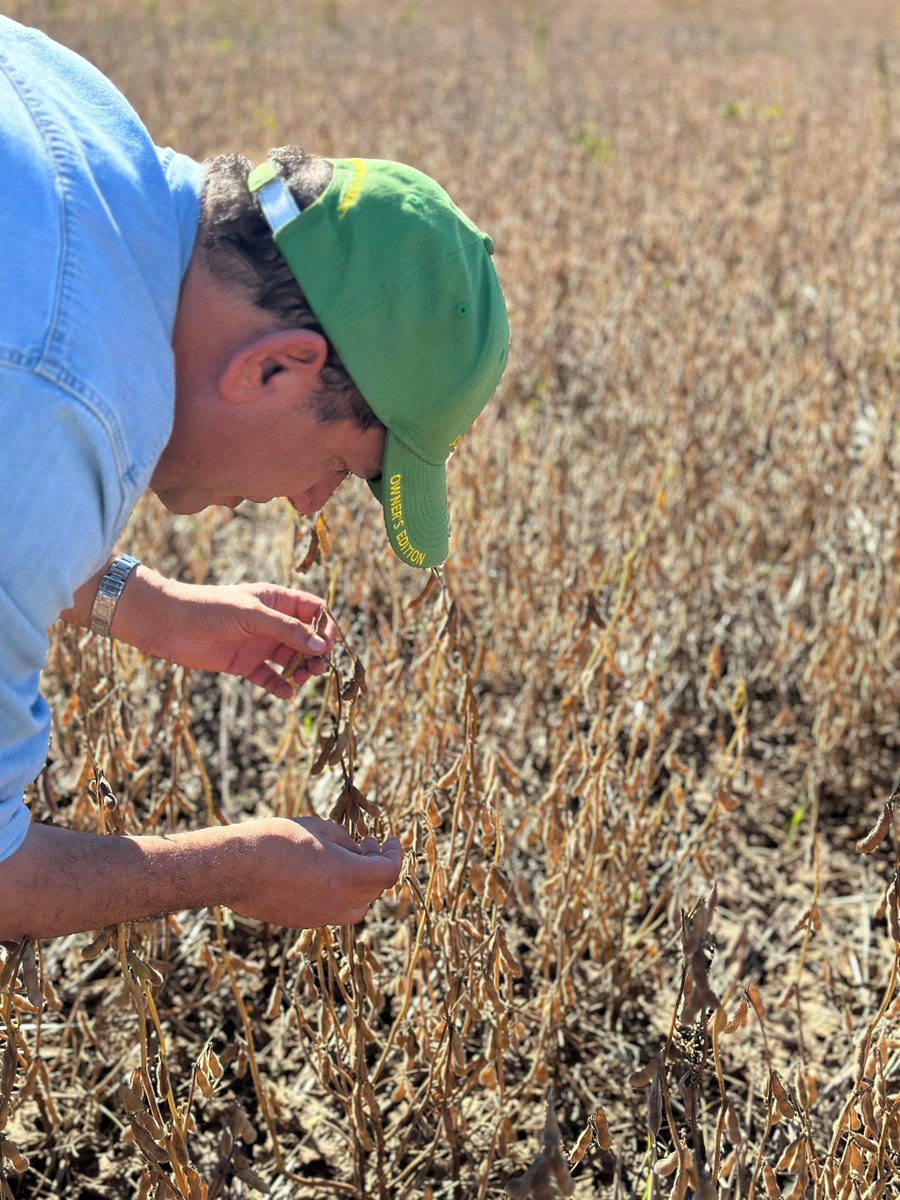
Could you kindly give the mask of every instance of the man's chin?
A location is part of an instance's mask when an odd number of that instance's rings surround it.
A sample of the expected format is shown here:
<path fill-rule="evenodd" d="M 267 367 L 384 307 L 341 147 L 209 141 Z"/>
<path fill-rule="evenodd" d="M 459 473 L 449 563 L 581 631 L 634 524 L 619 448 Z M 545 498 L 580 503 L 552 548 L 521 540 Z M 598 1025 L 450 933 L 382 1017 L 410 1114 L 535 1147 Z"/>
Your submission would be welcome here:
<path fill-rule="evenodd" d="M 223 506 L 234 509 L 243 501 L 244 497 L 240 496 L 230 496 L 203 498 L 183 494 L 178 492 L 163 490 L 154 493 L 163 505 L 172 513 L 176 515 L 194 515 L 210 507 Z"/>

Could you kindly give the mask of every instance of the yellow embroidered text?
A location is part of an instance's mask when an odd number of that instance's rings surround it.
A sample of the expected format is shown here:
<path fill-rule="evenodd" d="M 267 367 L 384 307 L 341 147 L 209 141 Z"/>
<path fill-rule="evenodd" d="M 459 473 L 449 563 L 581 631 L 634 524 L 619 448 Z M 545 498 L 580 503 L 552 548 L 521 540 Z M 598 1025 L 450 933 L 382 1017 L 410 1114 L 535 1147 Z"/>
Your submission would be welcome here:
<path fill-rule="evenodd" d="M 338 214 L 342 218 L 346 215 L 347 211 L 355 205 L 359 198 L 362 188 L 362 183 L 367 171 L 366 163 L 360 159 L 349 160 L 354 172 L 354 179 L 338 206 Z"/>
<path fill-rule="evenodd" d="M 417 549 L 411 544 L 405 528 L 405 521 L 403 516 L 401 491 L 402 475 L 398 473 L 390 477 L 389 512 L 392 530 L 398 534 L 396 541 L 396 547 L 401 555 L 410 562 L 419 566 L 423 566 L 425 556 L 423 552 Z"/>

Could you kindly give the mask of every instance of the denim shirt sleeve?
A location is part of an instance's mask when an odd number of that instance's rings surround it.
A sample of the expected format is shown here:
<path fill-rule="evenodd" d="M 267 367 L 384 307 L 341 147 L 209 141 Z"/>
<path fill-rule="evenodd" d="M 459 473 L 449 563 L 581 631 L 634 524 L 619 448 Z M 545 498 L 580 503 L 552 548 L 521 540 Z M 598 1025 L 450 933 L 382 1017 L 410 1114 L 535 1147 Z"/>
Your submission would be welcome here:
<path fill-rule="evenodd" d="M 0 191 L 0 862 L 16 851 L 27 833 L 29 814 L 21 793 L 46 762 L 51 716 L 38 687 L 48 652 L 48 629 L 71 603 L 74 592 L 103 565 L 168 440 L 174 415 L 174 363 L 171 340 L 180 287 L 196 238 L 203 173 L 200 164 L 171 150 L 159 150 L 128 103 L 94 67 L 41 34 L 0 16 L 0 140 L 6 184 Z"/>
<path fill-rule="evenodd" d="M 2 517 L 2 569 L 0 573 L 0 777 L 0 861 L 16 850 L 27 832 L 28 816 L 21 790 L 38 774 L 48 753 L 50 712 L 39 690 L 40 672 L 46 661 L 49 627 L 71 601 L 74 591 L 101 566 L 107 553 L 104 514 L 121 509 L 122 491 L 104 444 L 107 436 L 90 410 L 59 388 L 27 371 L 0 363 L 0 427 L 3 433 L 0 455 L 0 513 Z"/>

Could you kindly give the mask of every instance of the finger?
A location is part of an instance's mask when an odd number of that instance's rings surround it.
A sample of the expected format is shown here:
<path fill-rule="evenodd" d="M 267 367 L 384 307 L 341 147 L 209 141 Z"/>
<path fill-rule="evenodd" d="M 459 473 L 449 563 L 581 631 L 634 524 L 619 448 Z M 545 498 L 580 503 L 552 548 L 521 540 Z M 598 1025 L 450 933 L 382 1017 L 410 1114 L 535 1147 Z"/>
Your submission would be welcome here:
<path fill-rule="evenodd" d="M 381 853 L 381 857 L 390 861 L 392 865 L 396 865 L 398 876 L 403 860 L 403 849 L 400 840 L 394 836 L 385 841 Z"/>
<path fill-rule="evenodd" d="M 281 673 L 283 678 L 293 682 L 298 687 L 312 676 L 320 676 L 326 673 L 329 668 L 328 660 L 319 658 L 303 659 L 297 664 Z"/>
<path fill-rule="evenodd" d="M 282 644 L 307 657 L 323 656 L 330 653 L 334 643 L 334 637 L 328 637 L 314 631 L 300 620 L 283 614 L 260 602 L 260 606 L 251 612 L 248 618 L 248 631 L 251 635 L 264 637 L 278 644 Z"/>
<path fill-rule="evenodd" d="M 294 651 L 288 646 L 280 643 L 269 656 L 270 661 L 282 668 L 286 667 L 296 655 L 296 651 Z"/>
<path fill-rule="evenodd" d="M 286 674 L 282 677 L 289 681 L 294 689 L 298 689 L 307 682 L 311 674 L 305 666 L 301 664 L 293 673 L 290 677 Z"/>
<path fill-rule="evenodd" d="M 296 671 L 314 665 L 316 673 L 321 673 L 328 669 L 329 663 L 328 659 L 322 656 L 306 656 L 282 643 L 277 646 L 269 656 L 269 660 L 282 668 L 287 668 L 291 662 L 297 662 Z"/>
<path fill-rule="evenodd" d="M 265 663 L 257 665 L 249 674 L 243 676 L 277 698 L 284 700 L 292 699 L 294 693 L 294 689 L 289 682 L 273 670 Z"/>
<path fill-rule="evenodd" d="M 292 818 L 298 824 L 323 843 L 331 843 L 342 849 L 351 853 L 358 858 L 360 854 L 360 848 L 358 844 L 344 827 L 335 822 L 321 818 L 314 817 L 310 818 Z"/>
<path fill-rule="evenodd" d="M 306 658 L 286 647 L 282 646 L 276 649 L 269 659 L 283 668 L 279 677 L 284 679 L 293 684 L 295 688 L 302 686 L 311 676 L 322 676 L 329 670 L 329 660 L 320 657 L 312 658 Z"/>
<path fill-rule="evenodd" d="M 382 846 L 374 836 L 368 834 L 358 846 L 361 855 L 387 857 L 393 862 L 402 863 L 403 853 L 400 841 L 395 837 L 387 839 Z"/>
<path fill-rule="evenodd" d="M 311 621 L 317 612 L 326 602 L 323 597 L 298 589 L 285 587 L 275 584 L 252 584 L 252 590 L 265 604 L 281 612 L 307 622 Z"/>
<path fill-rule="evenodd" d="M 387 853 L 360 855 L 361 879 L 367 888 L 378 889 L 366 893 L 376 896 L 386 889 L 393 886 L 399 877 L 402 864 L 402 854 L 393 854 L 393 846 Z"/>
<path fill-rule="evenodd" d="M 317 597 L 307 597 L 307 599 L 314 601 L 315 605 L 314 609 L 307 618 L 302 618 L 321 636 L 333 644 L 340 636 L 340 629 L 333 615 L 330 611 L 325 601 Z"/>
<path fill-rule="evenodd" d="M 308 626 L 317 625 L 319 634 L 332 644 L 341 636 L 339 626 L 322 598 L 302 591 L 282 588 L 273 588 L 270 595 L 271 606 L 283 614 L 297 618 Z"/>

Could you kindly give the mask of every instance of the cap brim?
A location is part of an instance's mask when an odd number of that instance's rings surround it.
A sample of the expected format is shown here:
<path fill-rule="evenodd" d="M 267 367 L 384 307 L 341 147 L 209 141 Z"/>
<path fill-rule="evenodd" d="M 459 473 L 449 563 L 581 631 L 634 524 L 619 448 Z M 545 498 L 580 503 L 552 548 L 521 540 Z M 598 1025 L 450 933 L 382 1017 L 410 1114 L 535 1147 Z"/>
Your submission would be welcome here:
<path fill-rule="evenodd" d="M 449 549 L 449 519 L 446 490 L 446 465 L 428 463 L 416 455 L 388 430 L 386 438 L 382 477 L 369 485 L 382 505 L 387 535 L 393 550 L 402 561 L 417 568 L 428 568 L 442 564 L 446 560 Z"/>

